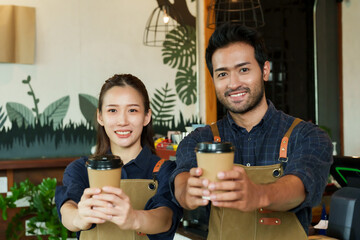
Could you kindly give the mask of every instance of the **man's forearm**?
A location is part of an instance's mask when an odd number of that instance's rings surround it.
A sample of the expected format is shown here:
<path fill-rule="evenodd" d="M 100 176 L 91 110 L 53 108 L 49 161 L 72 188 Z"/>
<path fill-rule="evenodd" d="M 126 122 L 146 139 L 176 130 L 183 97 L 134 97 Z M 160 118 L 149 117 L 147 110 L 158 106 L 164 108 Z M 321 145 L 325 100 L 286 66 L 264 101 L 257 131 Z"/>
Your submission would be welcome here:
<path fill-rule="evenodd" d="M 262 189 L 264 197 L 261 204 L 267 209 L 277 211 L 286 211 L 296 207 L 302 203 L 305 199 L 306 195 L 304 186 L 301 180 L 297 176 L 293 175 L 287 175 L 280 178 L 277 182 L 270 184 L 266 185 L 262 185 Z"/>
<path fill-rule="evenodd" d="M 174 190 L 176 199 L 183 208 L 188 209 L 189 209 L 189 207 L 186 202 L 186 195 L 187 181 L 190 176 L 189 172 L 182 172 L 175 177 L 174 184 Z"/>

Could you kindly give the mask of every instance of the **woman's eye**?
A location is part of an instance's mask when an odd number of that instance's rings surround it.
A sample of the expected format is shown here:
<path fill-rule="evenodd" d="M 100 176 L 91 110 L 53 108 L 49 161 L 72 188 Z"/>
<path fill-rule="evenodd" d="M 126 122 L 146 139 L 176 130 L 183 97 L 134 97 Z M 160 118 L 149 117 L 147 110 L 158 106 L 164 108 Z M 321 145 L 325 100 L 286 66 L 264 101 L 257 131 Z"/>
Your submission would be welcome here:
<path fill-rule="evenodd" d="M 116 109 L 109 109 L 108 112 L 116 112 Z"/>
<path fill-rule="evenodd" d="M 137 109 L 130 109 L 129 112 L 137 112 Z"/>

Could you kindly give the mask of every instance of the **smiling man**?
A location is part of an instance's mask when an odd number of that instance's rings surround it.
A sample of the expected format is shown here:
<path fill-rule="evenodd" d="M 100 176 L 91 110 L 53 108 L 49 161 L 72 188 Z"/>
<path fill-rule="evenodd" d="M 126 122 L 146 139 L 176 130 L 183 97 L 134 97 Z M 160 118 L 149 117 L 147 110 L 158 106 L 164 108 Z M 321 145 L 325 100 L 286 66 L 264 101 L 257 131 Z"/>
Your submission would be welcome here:
<path fill-rule="evenodd" d="M 321 201 L 322 194 L 327 182 L 330 166 L 332 162 L 332 144 L 327 134 L 312 123 L 302 121 L 277 110 L 265 95 L 264 82 L 268 80 L 270 72 L 270 64 L 267 58 L 264 42 L 259 33 L 255 30 L 238 25 L 225 24 L 216 29 L 210 39 L 206 52 L 206 62 L 212 76 L 218 100 L 228 109 L 227 115 L 212 126 L 196 129 L 181 142 L 177 150 L 177 167 L 173 173 L 171 180 L 174 185 L 174 194 L 179 204 L 186 209 L 195 209 L 200 206 L 211 205 L 208 239 L 307 239 L 307 234 L 311 221 L 311 209 Z M 223 142 L 231 142 L 235 147 L 234 167 L 231 171 L 218 173 L 219 182 L 210 182 L 201 178 L 202 169 L 197 167 L 195 149 L 197 143 L 212 141 L 218 135 Z"/>

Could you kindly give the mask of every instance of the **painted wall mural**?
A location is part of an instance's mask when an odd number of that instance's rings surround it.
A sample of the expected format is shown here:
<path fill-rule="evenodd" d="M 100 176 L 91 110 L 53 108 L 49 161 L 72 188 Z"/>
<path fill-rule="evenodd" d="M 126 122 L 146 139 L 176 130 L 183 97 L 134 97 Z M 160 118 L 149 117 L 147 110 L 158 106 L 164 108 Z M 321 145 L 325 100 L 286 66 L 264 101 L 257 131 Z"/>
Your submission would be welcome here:
<path fill-rule="evenodd" d="M 66 94 L 53 101 L 46 103 L 40 98 L 52 90 L 37 89 L 33 87 L 38 79 L 32 76 L 26 76 L 22 79 L 17 80 L 19 86 L 25 86 L 27 90 L 20 94 L 25 97 L 18 101 L 7 101 L 0 103 L 0 159 L 16 159 L 39 158 L 67 157 L 89 155 L 91 147 L 95 145 L 96 137 L 96 111 L 98 99 L 90 94 L 82 92 L 76 93 L 77 99 Z M 187 106 L 197 104 L 196 49 L 196 41 L 195 18 L 189 11 L 185 0 L 176 0 L 171 3 L 165 0 L 166 3 L 181 10 L 183 20 L 181 25 L 169 32 L 161 48 L 162 63 L 172 69 L 176 70 L 176 75 L 172 82 L 163 82 L 162 87 L 149 90 L 153 115 L 153 124 L 155 133 L 166 136 L 169 130 L 185 131 L 185 127 L 195 123 L 202 123 L 201 119 L 196 115 L 185 118 L 190 113 L 185 114 L 176 108 L 178 101 Z M 79 106 L 82 117 L 80 122 L 72 120 L 72 116 L 68 116 L 70 104 Z M 164 3 L 164 1 L 156 0 L 159 5 Z M 39 103 L 46 107 L 41 110 Z M 64 121 L 66 117 L 71 121 Z"/>
<path fill-rule="evenodd" d="M 36 93 L 31 84 L 31 76 L 28 76 L 26 80 L 22 80 L 22 84 L 28 85 L 29 91 L 23 94 L 29 95 L 33 106 L 31 109 L 22 103 L 12 102 L 6 102 L 6 114 L 0 107 L 0 145 L 1 159 L 33 158 L 50 157 L 78 156 L 88 154 L 91 146 L 95 144 L 95 137 L 96 133 L 94 127 L 95 115 L 97 104 L 97 99 L 89 95 L 83 94 L 79 94 L 80 109 L 86 121 L 79 123 L 70 122 L 63 125 L 63 120 L 68 110 L 70 102 L 70 96 L 65 96 L 51 103 L 41 113 L 38 106 L 40 99 L 36 97 Z M 11 128 L 3 127 L 4 123 L 7 118 L 11 123 Z"/>

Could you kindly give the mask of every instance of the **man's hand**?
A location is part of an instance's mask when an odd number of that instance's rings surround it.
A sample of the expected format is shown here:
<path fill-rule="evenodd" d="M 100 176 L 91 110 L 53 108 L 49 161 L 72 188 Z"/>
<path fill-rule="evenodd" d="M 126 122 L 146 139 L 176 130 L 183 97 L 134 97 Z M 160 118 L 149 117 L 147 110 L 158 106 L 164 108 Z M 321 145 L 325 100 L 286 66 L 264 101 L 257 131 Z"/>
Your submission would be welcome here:
<path fill-rule="evenodd" d="M 221 172 L 218 173 L 218 178 L 222 181 L 214 183 L 209 183 L 208 188 L 211 192 L 210 199 L 213 205 L 219 207 L 233 208 L 243 211 L 252 211 L 261 208 L 265 208 L 276 211 L 287 211 L 297 206 L 303 202 L 306 196 L 303 183 L 297 176 L 291 175 L 287 175 L 280 178 L 275 182 L 270 184 L 254 184 L 248 176 L 243 167 L 234 166 L 231 171 Z M 220 193 L 215 191 L 225 191 Z"/>
<path fill-rule="evenodd" d="M 202 168 L 193 168 L 188 172 L 184 172 L 177 175 L 174 182 L 175 188 L 175 196 L 178 201 L 183 208 L 191 210 L 195 209 L 200 206 L 206 206 L 210 201 L 201 197 L 210 197 L 210 191 L 206 189 L 209 183 L 207 179 L 199 179 L 202 174 Z"/>
<path fill-rule="evenodd" d="M 241 167 L 234 166 L 231 171 L 221 172 L 218 173 L 218 177 L 221 181 L 220 182 L 210 183 L 208 187 L 211 192 L 210 198 L 214 206 L 230 208 L 234 208 L 243 211 L 251 211 L 266 205 L 263 198 L 261 193 L 262 189 L 261 185 L 254 184 L 247 175 L 244 169 Z M 218 193 L 212 191 L 226 191 Z"/>

